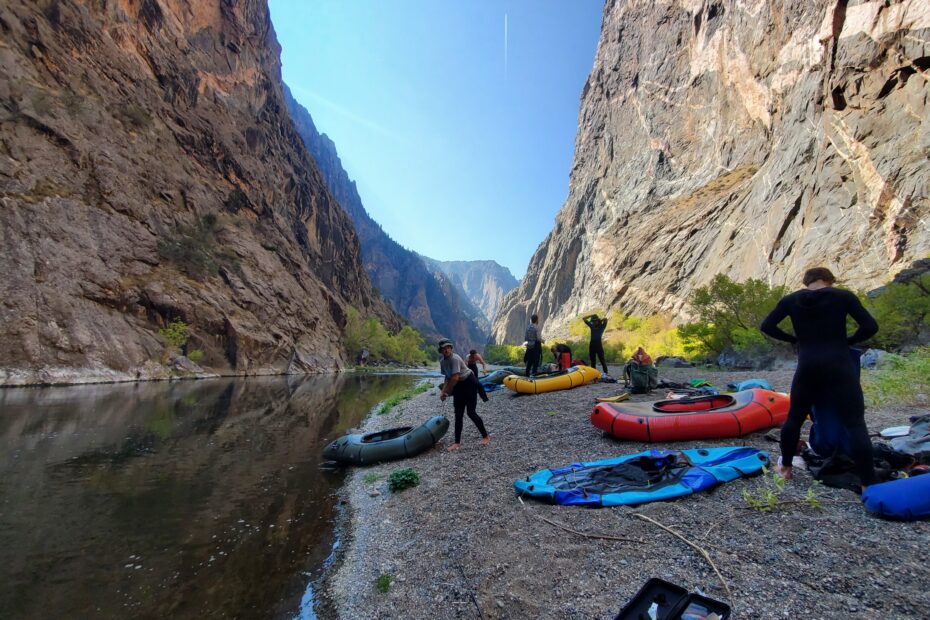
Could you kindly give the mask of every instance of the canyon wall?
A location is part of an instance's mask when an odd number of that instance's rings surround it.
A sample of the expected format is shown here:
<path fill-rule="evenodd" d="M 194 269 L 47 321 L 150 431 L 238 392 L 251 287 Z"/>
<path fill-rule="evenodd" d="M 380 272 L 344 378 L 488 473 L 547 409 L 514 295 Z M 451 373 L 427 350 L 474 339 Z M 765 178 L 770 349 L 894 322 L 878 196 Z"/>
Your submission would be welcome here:
<path fill-rule="evenodd" d="M 432 344 L 441 337 L 448 337 L 454 340 L 459 351 L 484 347 L 490 326 L 487 321 L 481 322 L 481 313 L 473 308 L 465 292 L 442 273 L 427 267 L 419 255 L 395 242 L 367 212 L 354 182 L 343 167 L 334 142 L 325 134 L 318 131 L 310 113 L 285 89 L 286 102 L 297 129 L 318 165 L 332 193 L 352 218 L 358 232 L 365 269 L 381 296 Z"/>
<path fill-rule="evenodd" d="M 800 275 L 809 266 L 828 265 L 849 288 L 866 289 L 882 284 L 904 267 L 930 253 L 930 103 L 930 3 L 920 0 L 895 2 L 735 0 L 607 0 L 593 69 L 583 90 L 569 194 L 552 231 L 533 256 L 520 287 L 504 300 L 491 336 L 497 342 L 520 342 L 528 314 L 539 312 L 547 338 L 564 333 L 571 318 L 596 307 L 636 313 L 666 312 L 683 321 L 689 318 L 689 294 L 721 271 L 736 279 L 761 278 L 773 284 L 799 285 Z"/>
<path fill-rule="evenodd" d="M 0 272 L 0 385 L 168 377 L 170 352 L 157 330 L 178 318 L 191 329 L 185 351 L 203 350 L 202 366 L 225 374 L 296 373 L 338 368 L 346 362 L 341 340 L 347 302 L 397 328 L 400 320 L 374 293 L 360 261 L 358 240 L 350 219 L 334 199 L 287 114 L 280 77 L 279 48 L 264 0 L 136 0 L 9 0 L 0 6 Z"/>

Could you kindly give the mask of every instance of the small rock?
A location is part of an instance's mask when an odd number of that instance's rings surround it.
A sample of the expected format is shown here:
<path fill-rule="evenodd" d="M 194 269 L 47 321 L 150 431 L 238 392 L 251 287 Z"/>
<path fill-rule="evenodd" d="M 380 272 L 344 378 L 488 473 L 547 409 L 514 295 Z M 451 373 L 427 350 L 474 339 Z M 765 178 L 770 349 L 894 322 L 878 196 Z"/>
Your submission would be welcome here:
<path fill-rule="evenodd" d="M 377 497 L 381 495 L 381 493 L 377 490 L 373 490 L 369 492 L 369 496 L 372 497 Z"/>

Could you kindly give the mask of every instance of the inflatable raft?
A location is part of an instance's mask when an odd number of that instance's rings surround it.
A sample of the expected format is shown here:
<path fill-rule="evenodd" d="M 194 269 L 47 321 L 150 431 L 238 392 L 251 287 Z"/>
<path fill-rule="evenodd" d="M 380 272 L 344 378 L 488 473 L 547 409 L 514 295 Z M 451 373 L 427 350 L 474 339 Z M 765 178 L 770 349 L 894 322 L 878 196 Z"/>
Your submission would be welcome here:
<path fill-rule="evenodd" d="M 356 434 L 346 435 L 330 443 L 323 451 L 324 458 L 344 464 L 365 465 L 415 456 L 430 448 L 445 435 L 449 427 L 449 421 L 443 416 L 435 416 L 419 427 L 400 427 L 368 434 Z"/>
<path fill-rule="evenodd" d="M 652 450 L 600 461 L 575 463 L 564 467 L 543 470 L 513 484 L 519 493 L 554 504 L 602 507 L 639 504 L 676 498 L 709 489 L 719 484 L 757 473 L 768 463 L 768 453 L 750 447 L 724 447 L 726 448 L 692 449 L 680 451 Z"/>
<path fill-rule="evenodd" d="M 738 437 L 760 430 L 783 424 L 787 417 L 790 401 L 786 394 L 762 389 L 751 389 L 731 394 L 713 395 L 675 400 L 666 400 L 653 403 L 601 403 L 595 406 L 591 418 L 594 426 L 619 439 L 647 442 L 653 442 Z"/>
<path fill-rule="evenodd" d="M 515 392 L 523 394 L 536 394 L 567 389 L 587 384 L 600 379 L 601 373 L 596 369 L 585 366 L 573 366 L 564 371 L 548 375 L 531 378 L 512 375 L 504 378 L 504 386 Z"/>

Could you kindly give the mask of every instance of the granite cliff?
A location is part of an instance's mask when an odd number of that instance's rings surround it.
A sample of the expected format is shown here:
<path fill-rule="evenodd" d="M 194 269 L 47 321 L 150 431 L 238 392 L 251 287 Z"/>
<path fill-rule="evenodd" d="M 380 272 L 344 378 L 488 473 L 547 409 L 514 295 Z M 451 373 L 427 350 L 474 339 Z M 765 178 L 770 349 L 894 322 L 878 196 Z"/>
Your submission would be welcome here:
<path fill-rule="evenodd" d="M 491 337 L 496 341 L 520 341 L 528 313 L 539 312 L 547 336 L 564 332 L 570 317 L 596 307 L 642 313 L 665 312 L 687 319 L 689 293 L 722 271 L 739 280 L 754 277 L 795 286 L 804 268 L 821 264 L 832 267 L 848 286 L 865 290 L 886 282 L 900 269 L 930 253 L 930 209 L 930 4 L 923 0 L 893 2 L 844 0 L 799 2 L 721 0 L 607 1 L 594 66 L 583 90 L 569 196 L 557 216 L 555 227 L 533 256 L 520 287 L 504 300 Z"/>
<path fill-rule="evenodd" d="M 440 261 L 420 256 L 433 271 L 440 271 L 465 293 L 468 299 L 481 313 L 478 322 L 486 331 L 490 331 L 490 326 L 505 295 L 515 288 L 519 283 L 508 269 L 492 260 L 454 261 Z"/>
<path fill-rule="evenodd" d="M 360 260 L 358 239 L 348 216 L 333 198 L 287 114 L 280 78 L 279 49 L 264 0 L 206 0 L 193 3 L 176 0 L 11 0 L 0 4 L 0 230 L 0 341 L 0 385 L 167 377 L 168 350 L 156 333 L 169 321 L 180 318 L 191 327 L 188 348 L 204 350 L 203 366 L 227 374 L 296 373 L 338 368 L 346 362 L 340 341 L 348 301 L 396 328 L 400 320 L 374 293 Z"/>
<path fill-rule="evenodd" d="M 309 112 L 286 90 L 286 101 L 296 127 L 318 165 L 332 193 L 352 218 L 359 235 L 364 266 L 376 288 L 398 313 L 430 341 L 446 336 L 454 340 L 459 351 L 484 347 L 490 326 L 487 321 L 482 321 L 481 312 L 472 307 L 467 295 L 443 273 L 428 267 L 419 255 L 395 242 L 366 211 L 353 181 L 343 167 L 334 142 L 326 135 L 318 131 Z"/>

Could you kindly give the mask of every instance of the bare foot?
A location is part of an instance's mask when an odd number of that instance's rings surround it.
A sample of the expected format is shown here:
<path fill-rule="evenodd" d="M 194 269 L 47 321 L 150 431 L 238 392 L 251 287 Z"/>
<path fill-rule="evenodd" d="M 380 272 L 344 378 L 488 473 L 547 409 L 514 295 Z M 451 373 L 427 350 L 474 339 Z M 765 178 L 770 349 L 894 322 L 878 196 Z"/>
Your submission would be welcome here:
<path fill-rule="evenodd" d="M 488 435 L 480 440 L 481 445 L 489 445 L 492 438 Z"/>
<path fill-rule="evenodd" d="M 793 467 L 781 465 L 777 465 L 776 470 L 778 474 L 782 476 L 786 480 L 791 480 L 793 476 Z"/>
<path fill-rule="evenodd" d="M 453 451 L 458 451 L 461 447 L 460 443 L 454 443 L 449 446 L 448 451 L 452 452 Z"/>

